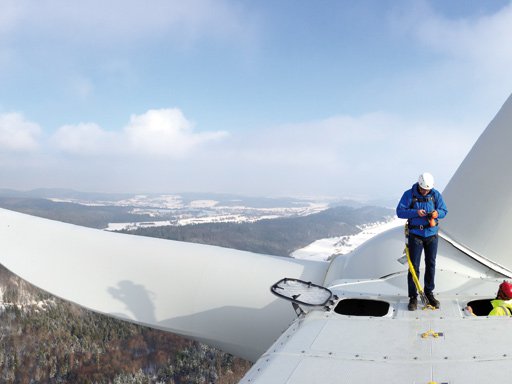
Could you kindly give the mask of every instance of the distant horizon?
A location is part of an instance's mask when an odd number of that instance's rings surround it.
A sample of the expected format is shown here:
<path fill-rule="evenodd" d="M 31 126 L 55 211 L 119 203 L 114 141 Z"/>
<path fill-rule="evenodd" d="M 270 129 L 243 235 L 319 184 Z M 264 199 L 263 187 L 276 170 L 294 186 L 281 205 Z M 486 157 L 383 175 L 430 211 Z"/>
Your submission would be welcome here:
<path fill-rule="evenodd" d="M 362 204 L 369 203 L 376 201 L 395 201 L 391 196 L 389 199 L 373 199 L 369 200 L 359 199 L 353 197 L 318 195 L 312 195 L 308 196 L 304 195 L 250 195 L 241 193 L 223 192 L 180 191 L 143 192 L 134 192 L 130 191 L 116 192 L 110 192 L 87 190 L 80 190 L 71 188 L 53 187 L 41 187 L 25 190 L 13 188 L 0 188 L 0 195 L 7 191 L 11 191 L 15 193 L 26 194 L 42 192 L 41 197 L 49 197 L 44 195 L 44 192 L 50 193 L 55 192 L 57 198 L 59 193 L 73 193 L 86 195 L 125 196 L 163 196 L 167 195 L 172 196 L 203 195 L 206 197 L 226 197 L 254 199 L 266 199 L 277 200 L 281 199 L 307 201 L 311 200 L 320 201 L 342 202 L 344 201 Z"/>

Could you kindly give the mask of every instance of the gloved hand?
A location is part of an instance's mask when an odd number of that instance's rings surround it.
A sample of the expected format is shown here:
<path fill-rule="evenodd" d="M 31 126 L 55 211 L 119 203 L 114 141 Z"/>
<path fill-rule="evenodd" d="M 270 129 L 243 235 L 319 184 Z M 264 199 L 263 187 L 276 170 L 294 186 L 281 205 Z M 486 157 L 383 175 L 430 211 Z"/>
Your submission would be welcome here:
<path fill-rule="evenodd" d="M 430 227 L 432 227 L 436 226 L 436 222 L 435 220 L 438 216 L 438 212 L 435 210 L 426 215 L 428 216 L 428 218 Z"/>

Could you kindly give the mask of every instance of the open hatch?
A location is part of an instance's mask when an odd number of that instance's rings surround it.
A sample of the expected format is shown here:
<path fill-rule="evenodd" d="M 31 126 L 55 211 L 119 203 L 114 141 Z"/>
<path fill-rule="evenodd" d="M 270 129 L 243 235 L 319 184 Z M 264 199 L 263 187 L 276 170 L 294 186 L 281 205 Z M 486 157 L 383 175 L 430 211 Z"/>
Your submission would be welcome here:
<path fill-rule="evenodd" d="M 334 310 L 336 313 L 344 315 L 353 316 L 363 316 L 382 317 L 387 315 L 391 305 L 387 302 L 379 300 L 352 298 L 346 299 L 340 300 Z"/>
<path fill-rule="evenodd" d="M 490 299 L 480 299 L 471 301 L 466 304 L 471 307 L 473 311 L 473 314 L 477 316 L 488 316 L 490 312 L 493 308 L 492 303 L 491 305 L 492 298 L 488 298 Z"/>

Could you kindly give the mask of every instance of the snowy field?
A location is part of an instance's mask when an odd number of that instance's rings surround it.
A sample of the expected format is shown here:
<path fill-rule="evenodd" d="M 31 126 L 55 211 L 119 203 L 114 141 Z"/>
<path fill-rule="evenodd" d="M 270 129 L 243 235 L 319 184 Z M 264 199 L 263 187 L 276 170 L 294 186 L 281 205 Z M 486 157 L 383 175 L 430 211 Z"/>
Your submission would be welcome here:
<path fill-rule="evenodd" d="M 385 231 L 396 227 L 405 225 L 405 220 L 401 219 L 395 217 L 395 218 L 387 222 L 372 223 L 365 226 L 361 226 L 362 231 L 355 235 L 351 236 L 345 236 L 321 239 L 314 242 L 307 246 L 292 253 L 291 256 L 298 259 L 304 259 L 322 261 L 327 261 L 332 255 L 342 255 L 347 254 L 366 241 L 375 236 Z"/>
<path fill-rule="evenodd" d="M 109 223 L 105 230 L 109 231 L 130 230 L 135 230 L 140 228 L 144 228 L 164 226 L 180 226 L 197 224 L 216 223 L 249 223 L 267 219 L 273 219 L 286 217 L 305 216 L 326 210 L 329 206 L 327 202 L 303 202 L 303 204 L 295 207 L 271 207 L 257 208 L 241 205 L 225 206 L 219 205 L 219 202 L 214 200 L 194 200 L 187 204 L 172 210 L 167 209 L 165 205 L 161 207 L 156 205 L 149 208 L 135 208 L 130 213 L 142 215 L 148 215 L 156 219 L 149 221 L 126 222 L 116 223 Z M 143 198 L 141 198 L 136 202 L 142 207 Z M 165 216 L 167 217 L 171 216 L 171 219 L 158 219 Z M 170 205 L 170 200 L 166 202 Z"/>

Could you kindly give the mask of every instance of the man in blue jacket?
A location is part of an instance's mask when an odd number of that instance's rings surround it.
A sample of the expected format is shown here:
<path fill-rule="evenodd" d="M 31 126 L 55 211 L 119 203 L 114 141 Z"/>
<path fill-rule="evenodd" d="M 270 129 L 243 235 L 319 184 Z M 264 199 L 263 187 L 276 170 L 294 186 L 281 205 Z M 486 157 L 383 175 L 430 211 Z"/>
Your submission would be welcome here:
<path fill-rule="evenodd" d="M 405 191 L 396 209 L 397 216 L 404 219 L 408 219 L 407 223 L 408 227 L 408 245 L 410 258 L 418 277 L 422 250 L 425 254 L 425 265 L 424 288 L 425 293 L 430 305 L 439 309 L 439 301 L 435 298 L 433 293 L 435 286 L 435 266 L 438 243 L 438 220 L 444 218 L 448 211 L 445 203 L 440 192 L 433 188 L 434 184 L 434 177 L 429 173 L 424 173 L 419 176 L 418 182 L 413 185 L 411 189 Z M 415 285 L 410 270 L 408 276 L 408 292 L 409 300 L 408 309 L 412 311 L 417 309 L 417 289 Z"/>

